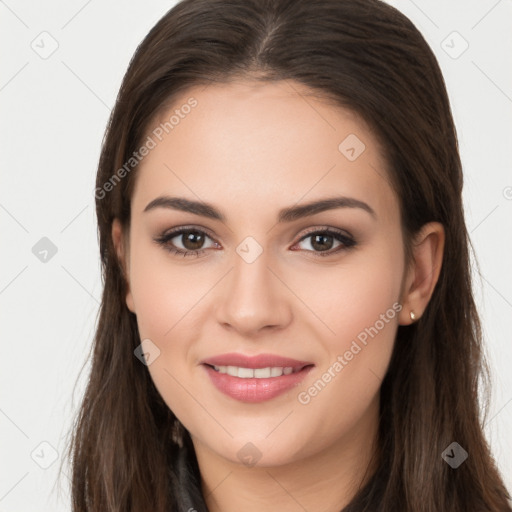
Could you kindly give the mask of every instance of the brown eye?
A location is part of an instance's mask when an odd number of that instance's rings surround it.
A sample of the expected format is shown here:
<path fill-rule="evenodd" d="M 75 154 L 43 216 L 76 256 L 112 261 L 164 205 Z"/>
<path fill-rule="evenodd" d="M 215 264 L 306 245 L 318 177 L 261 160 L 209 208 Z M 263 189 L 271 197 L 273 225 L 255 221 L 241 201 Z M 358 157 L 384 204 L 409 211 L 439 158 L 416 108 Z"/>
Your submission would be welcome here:
<path fill-rule="evenodd" d="M 205 239 L 205 234 L 198 231 L 192 230 L 190 231 L 184 231 L 181 235 L 181 241 L 185 249 L 190 250 L 196 250 L 201 249 Z"/>
<path fill-rule="evenodd" d="M 320 256 L 327 256 L 352 247 L 356 245 L 355 240 L 347 234 L 329 229 L 317 230 L 309 233 L 301 239 L 299 243 L 308 240 L 310 241 L 306 246 L 305 250 L 312 252 Z"/>
<path fill-rule="evenodd" d="M 334 237 L 330 235 L 316 234 L 311 237 L 311 245 L 315 250 L 322 251 L 331 249 L 334 243 Z"/>
<path fill-rule="evenodd" d="M 178 254 L 185 256 L 202 254 L 208 248 L 219 246 L 204 231 L 194 228 L 180 228 L 166 233 L 155 239 L 155 241 L 171 253 Z M 207 239 L 212 240 L 212 245 L 205 247 L 204 245 Z"/>

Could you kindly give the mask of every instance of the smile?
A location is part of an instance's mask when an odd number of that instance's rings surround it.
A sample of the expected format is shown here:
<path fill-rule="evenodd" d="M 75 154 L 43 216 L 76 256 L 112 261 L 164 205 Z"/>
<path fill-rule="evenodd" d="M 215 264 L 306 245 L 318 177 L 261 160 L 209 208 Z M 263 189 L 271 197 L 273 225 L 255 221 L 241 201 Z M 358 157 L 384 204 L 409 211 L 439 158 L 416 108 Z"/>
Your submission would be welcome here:
<path fill-rule="evenodd" d="M 203 360 L 201 366 L 205 369 L 211 384 L 224 395 L 241 402 L 257 403 L 267 401 L 292 390 L 302 382 L 308 373 L 315 365 L 311 362 L 298 360 L 271 354 L 260 354 L 256 356 L 249 356 L 238 353 L 220 355 Z"/>
<path fill-rule="evenodd" d="M 227 374 L 234 377 L 243 378 L 268 378 L 279 377 L 283 375 L 288 375 L 295 372 L 292 367 L 278 367 L 254 368 L 248 368 L 232 366 L 217 366 L 213 365 L 214 370 L 222 374 Z"/>

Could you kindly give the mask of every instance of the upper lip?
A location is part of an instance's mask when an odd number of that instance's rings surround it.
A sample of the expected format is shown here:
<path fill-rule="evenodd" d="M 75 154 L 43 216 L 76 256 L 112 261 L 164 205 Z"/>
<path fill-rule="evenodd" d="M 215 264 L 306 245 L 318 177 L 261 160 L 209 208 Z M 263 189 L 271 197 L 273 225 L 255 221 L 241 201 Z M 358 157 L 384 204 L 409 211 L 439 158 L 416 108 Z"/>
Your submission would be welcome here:
<path fill-rule="evenodd" d="M 215 366 L 233 366 L 254 369 L 272 367 L 291 367 L 296 371 L 301 369 L 306 366 L 314 364 L 307 361 L 302 361 L 273 354 L 261 354 L 254 356 L 248 356 L 238 353 L 228 353 L 205 359 L 200 363 Z"/>

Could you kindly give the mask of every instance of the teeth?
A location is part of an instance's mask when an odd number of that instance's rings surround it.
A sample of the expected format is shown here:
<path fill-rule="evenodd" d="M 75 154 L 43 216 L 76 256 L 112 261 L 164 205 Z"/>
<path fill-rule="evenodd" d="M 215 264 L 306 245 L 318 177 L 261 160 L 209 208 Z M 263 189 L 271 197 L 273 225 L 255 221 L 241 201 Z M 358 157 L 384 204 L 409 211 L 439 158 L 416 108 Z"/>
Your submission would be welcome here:
<path fill-rule="evenodd" d="M 279 377 L 283 375 L 288 375 L 294 372 L 292 367 L 274 367 L 260 368 L 256 369 L 232 366 L 213 366 L 214 369 L 220 373 L 227 374 L 231 376 L 242 378 L 264 378 Z"/>
<path fill-rule="evenodd" d="M 272 370 L 271 371 L 270 376 L 271 377 L 281 376 L 282 374 L 282 368 L 278 367 L 274 367 L 270 369 Z"/>
<path fill-rule="evenodd" d="M 268 367 L 269 368 L 264 368 L 254 369 L 254 377 L 257 378 L 270 378 L 271 374 L 272 368 Z M 279 368 L 276 369 L 279 370 Z M 280 376 L 278 375 L 277 375 L 275 376 Z"/>

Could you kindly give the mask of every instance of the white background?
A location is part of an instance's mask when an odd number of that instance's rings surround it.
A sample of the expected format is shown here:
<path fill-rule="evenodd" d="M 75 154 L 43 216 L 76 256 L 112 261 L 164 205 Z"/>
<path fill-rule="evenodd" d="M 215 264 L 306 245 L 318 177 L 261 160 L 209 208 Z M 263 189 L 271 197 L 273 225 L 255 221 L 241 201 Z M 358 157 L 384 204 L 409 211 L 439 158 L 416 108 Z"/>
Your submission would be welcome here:
<path fill-rule="evenodd" d="M 104 129 L 129 59 L 148 31 L 175 2 L 109 1 L 85 0 L 34 2 L 8 0 L 0 2 L 0 43 L 3 51 L 0 64 L 1 156 L 0 220 L 3 255 L 0 279 L 0 306 L 2 326 L 2 348 L 0 386 L 0 511 L 65 511 L 71 509 L 66 477 L 60 489 L 55 482 L 73 412 L 80 402 L 89 365 L 80 373 L 91 345 L 101 292 L 99 259 L 94 208 L 94 179 Z M 512 69 L 510 58 L 512 47 L 512 4 L 510 0 L 437 1 L 407 0 L 391 2 L 414 22 L 436 53 L 445 77 L 458 130 L 465 175 L 464 198 L 468 225 L 481 273 L 475 273 L 477 298 L 480 306 L 494 386 L 486 433 L 508 488 L 512 489 L 512 347 L 509 324 L 512 317 L 512 177 L 511 173 Z M 58 252 L 44 264 L 31 251 L 42 237 L 50 238 Z M 57 50 L 45 60 L 31 47 L 51 49 L 52 38 L 59 44 Z M 46 469 L 39 466 L 51 463 L 53 455 L 58 459 Z M 454 59 L 466 45 L 470 47 Z"/>

